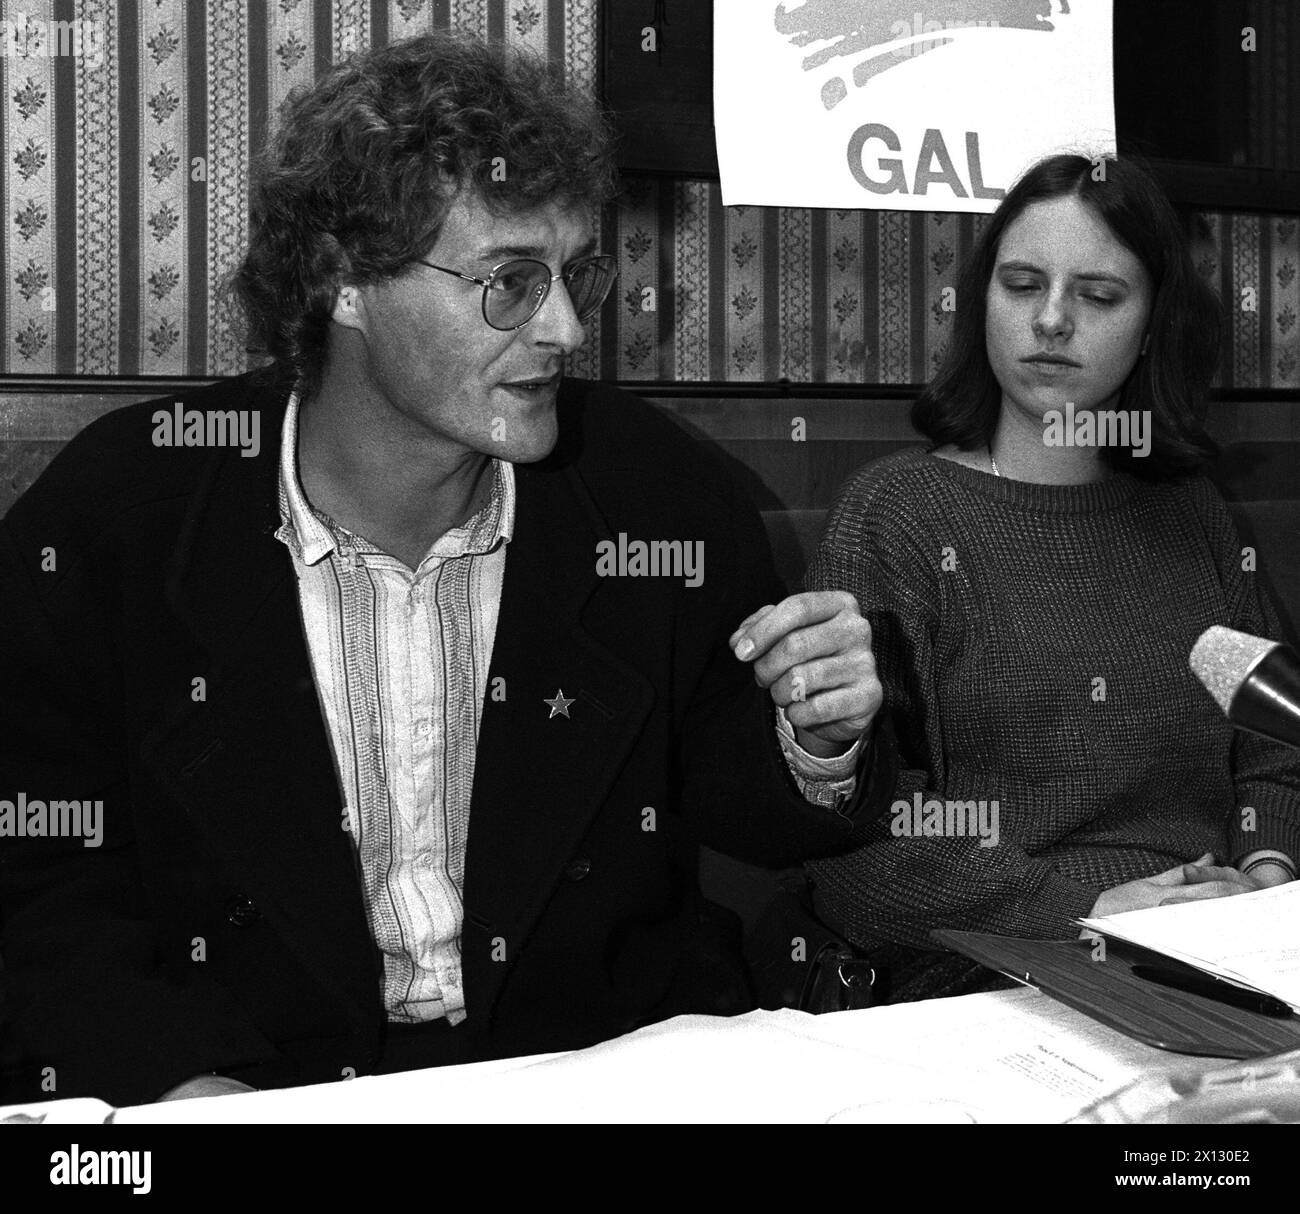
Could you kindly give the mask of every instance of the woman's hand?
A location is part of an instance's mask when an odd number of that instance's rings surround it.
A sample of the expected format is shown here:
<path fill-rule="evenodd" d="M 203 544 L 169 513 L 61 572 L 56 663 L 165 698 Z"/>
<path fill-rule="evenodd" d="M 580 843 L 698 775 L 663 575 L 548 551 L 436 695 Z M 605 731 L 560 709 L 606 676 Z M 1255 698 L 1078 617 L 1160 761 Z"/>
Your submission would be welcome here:
<path fill-rule="evenodd" d="M 1258 887 L 1253 880 L 1230 867 L 1214 865 L 1212 853 L 1207 853 L 1196 861 L 1175 867 L 1150 877 L 1134 880 L 1107 890 L 1100 895 L 1089 914 L 1093 917 L 1178 903 L 1228 896 L 1248 892 Z"/>
<path fill-rule="evenodd" d="M 1251 867 L 1250 872 L 1244 875 L 1244 880 L 1251 883 L 1251 889 L 1263 889 L 1287 883 L 1295 879 L 1288 868 L 1281 864 L 1270 862 L 1261 862 Z"/>

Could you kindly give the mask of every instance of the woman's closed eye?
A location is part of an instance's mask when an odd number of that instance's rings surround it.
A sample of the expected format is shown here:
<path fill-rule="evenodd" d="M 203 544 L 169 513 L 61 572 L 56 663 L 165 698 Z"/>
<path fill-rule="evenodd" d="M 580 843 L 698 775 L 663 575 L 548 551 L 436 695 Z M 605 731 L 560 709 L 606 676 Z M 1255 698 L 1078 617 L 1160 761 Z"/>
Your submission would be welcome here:
<path fill-rule="evenodd" d="M 1121 302 L 1121 298 L 1117 296 L 1093 291 L 1085 291 L 1080 293 L 1080 297 L 1090 303 L 1103 307 L 1109 307 Z M 1015 295 L 1025 295 L 1040 289 L 1041 284 L 1030 281 L 1012 281 L 1003 283 L 1004 289 L 1009 293 Z"/>

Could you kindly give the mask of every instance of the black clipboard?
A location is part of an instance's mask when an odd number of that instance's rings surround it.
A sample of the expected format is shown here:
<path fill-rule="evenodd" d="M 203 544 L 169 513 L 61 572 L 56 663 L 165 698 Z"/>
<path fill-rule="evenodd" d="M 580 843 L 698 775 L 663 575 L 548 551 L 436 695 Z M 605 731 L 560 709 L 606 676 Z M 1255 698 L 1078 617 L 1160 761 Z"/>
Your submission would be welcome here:
<path fill-rule="evenodd" d="M 1103 959 L 1096 959 L 1092 941 L 1043 941 L 944 929 L 930 933 L 935 942 L 1030 986 L 1112 1028 L 1156 1048 L 1184 1054 L 1235 1059 L 1255 1058 L 1300 1048 L 1300 1015 L 1283 1019 L 1221 1003 L 1212 998 L 1159 985 L 1132 973 L 1133 964 L 1145 964 L 1197 972 L 1163 955 L 1106 938 Z"/>

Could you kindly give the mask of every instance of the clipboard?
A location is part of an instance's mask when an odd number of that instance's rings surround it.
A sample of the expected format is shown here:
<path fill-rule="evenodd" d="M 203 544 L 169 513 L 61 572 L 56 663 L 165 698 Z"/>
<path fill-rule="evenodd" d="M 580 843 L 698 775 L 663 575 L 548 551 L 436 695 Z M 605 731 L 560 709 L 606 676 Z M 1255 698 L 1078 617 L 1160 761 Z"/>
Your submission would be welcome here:
<path fill-rule="evenodd" d="M 931 938 L 939 944 L 1032 987 L 1114 1029 L 1155 1048 L 1183 1054 L 1234 1059 L 1253 1058 L 1300 1049 L 1300 1015 L 1283 1019 L 1225 1004 L 1205 996 L 1158 985 L 1131 972 L 1135 963 L 1195 971 L 1161 954 L 1107 938 L 1103 960 L 1095 960 L 1092 940 L 1044 941 L 946 929 L 932 931 Z"/>

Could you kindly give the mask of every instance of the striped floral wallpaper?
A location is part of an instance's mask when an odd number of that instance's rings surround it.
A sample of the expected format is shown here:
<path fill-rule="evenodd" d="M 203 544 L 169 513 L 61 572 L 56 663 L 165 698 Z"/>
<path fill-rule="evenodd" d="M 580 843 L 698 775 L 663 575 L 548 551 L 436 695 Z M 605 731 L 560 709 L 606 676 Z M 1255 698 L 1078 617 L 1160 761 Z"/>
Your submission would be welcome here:
<path fill-rule="evenodd" d="M 606 238 L 619 254 L 621 279 L 616 304 L 606 309 L 600 351 L 602 371 L 619 379 L 901 383 L 928 380 L 941 355 L 952 319 L 944 300 L 985 219 L 970 215 L 721 206 L 717 184 L 644 179 L 627 181 L 623 199 L 606 221 Z M 1202 275 L 1228 303 L 1221 385 L 1250 388 L 1300 388 L 1300 216 L 1206 213 L 1207 238 L 1196 246 L 1196 264 Z M 643 310 L 640 291 L 649 284 L 658 288 L 658 311 Z"/>
<path fill-rule="evenodd" d="M 248 360 L 221 286 L 238 259 L 246 227 L 248 163 L 263 141 L 267 121 L 290 91 L 354 50 L 449 24 L 533 49 L 565 64 L 569 78 L 594 88 L 597 60 L 595 0 L 78 0 L 0 0 L 0 22 L 88 21 L 101 39 L 102 56 L 0 55 L 0 163 L 3 210 L 0 372 L 31 374 L 196 375 L 237 373 Z"/>
<path fill-rule="evenodd" d="M 239 256 L 247 216 L 247 166 L 285 94 L 355 49 L 450 25 L 534 49 L 563 65 L 566 78 L 592 88 L 597 80 L 597 0 L 85 0 L 0 0 L 0 21 L 90 21 L 101 40 L 102 56 L 0 55 L 0 235 L 0 373 L 35 375 L 208 375 L 237 373 L 249 363 L 221 285 Z M 952 322 L 942 300 L 978 230 L 979 216 L 721 207 L 716 183 L 633 178 L 604 221 L 604 242 L 620 259 L 621 280 L 574 366 L 579 374 L 634 380 L 908 383 L 929 377 Z M 1223 384 L 1242 387 L 1300 387 L 1300 234 L 1295 216 L 1207 215 L 1212 240 L 1199 252 L 1201 271 L 1233 305 Z"/>

